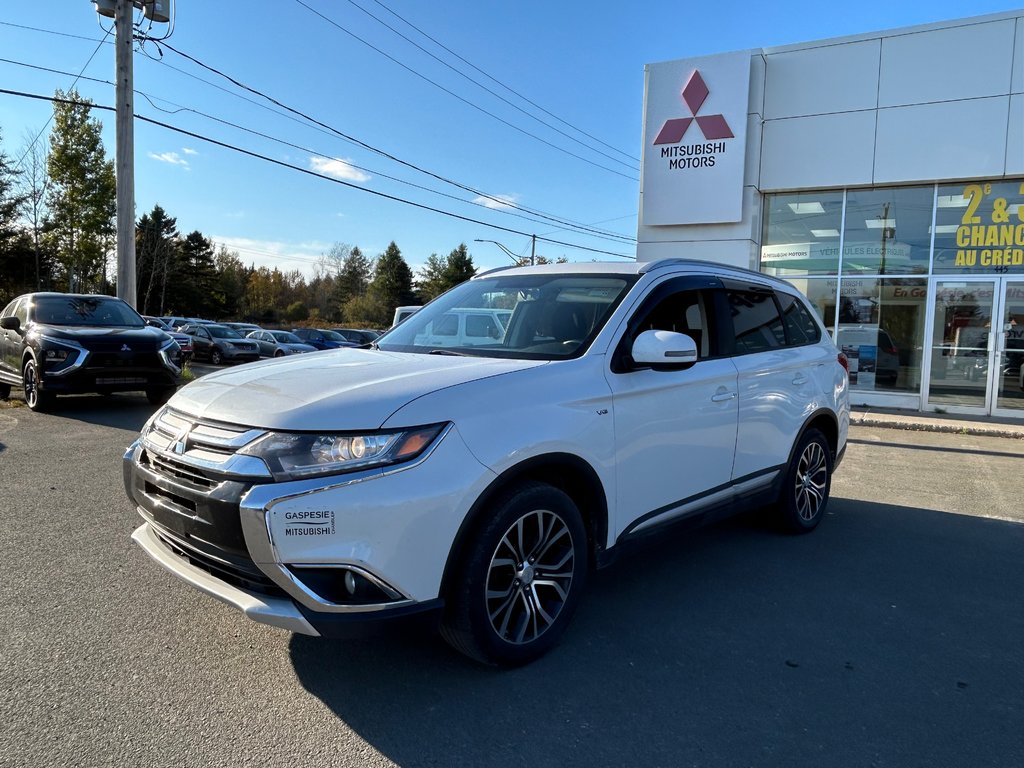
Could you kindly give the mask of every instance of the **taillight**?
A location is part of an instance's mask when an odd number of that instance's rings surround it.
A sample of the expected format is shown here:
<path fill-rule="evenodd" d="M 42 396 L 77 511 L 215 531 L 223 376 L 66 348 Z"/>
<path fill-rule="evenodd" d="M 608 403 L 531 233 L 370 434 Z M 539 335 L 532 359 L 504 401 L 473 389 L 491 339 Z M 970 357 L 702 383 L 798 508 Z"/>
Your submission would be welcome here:
<path fill-rule="evenodd" d="M 843 352 L 839 352 L 837 358 L 838 363 L 842 366 L 847 373 L 849 373 L 849 365 L 847 357 Z"/>

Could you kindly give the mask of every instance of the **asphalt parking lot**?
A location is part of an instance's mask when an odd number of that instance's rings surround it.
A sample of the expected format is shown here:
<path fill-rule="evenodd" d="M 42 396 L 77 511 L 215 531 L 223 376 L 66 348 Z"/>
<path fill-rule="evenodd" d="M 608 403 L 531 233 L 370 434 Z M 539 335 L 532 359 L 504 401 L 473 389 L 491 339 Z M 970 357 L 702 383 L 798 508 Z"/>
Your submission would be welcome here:
<path fill-rule="evenodd" d="M 565 640 L 553 653 L 525 669 L 501 671 L 473 665 L 433 637 L 410 636 L 349 643 L 303 638 L 257 625 L 163 573 L 128 539 L 137 521 L 120 485 L 120 455 L 153 410 L 141 396 L 62 398 L 53 414 L 33 414 L 23 407 L 0 407 L 0 625 L 3 629 L 0 677 L 0 766 L 450 766 L 1024 766 L 1024 442 L 1001 438 L 855 427 L 844 464 L 835 478 L 829 516 L 810 537 L 782 536 L 753 515 L 662 541 L 598 574 Z"/>

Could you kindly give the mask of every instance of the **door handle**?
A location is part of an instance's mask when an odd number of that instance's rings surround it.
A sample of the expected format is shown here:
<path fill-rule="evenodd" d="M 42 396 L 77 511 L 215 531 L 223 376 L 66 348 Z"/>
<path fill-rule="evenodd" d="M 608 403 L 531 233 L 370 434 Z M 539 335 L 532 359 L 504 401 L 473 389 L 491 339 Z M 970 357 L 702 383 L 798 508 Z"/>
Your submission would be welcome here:
<path fill-rule="evenodd" d="M 724 402 L 736 398 L 736 392 L 721 392 L 712 396 L 711 399 L 714 402 Z"/>

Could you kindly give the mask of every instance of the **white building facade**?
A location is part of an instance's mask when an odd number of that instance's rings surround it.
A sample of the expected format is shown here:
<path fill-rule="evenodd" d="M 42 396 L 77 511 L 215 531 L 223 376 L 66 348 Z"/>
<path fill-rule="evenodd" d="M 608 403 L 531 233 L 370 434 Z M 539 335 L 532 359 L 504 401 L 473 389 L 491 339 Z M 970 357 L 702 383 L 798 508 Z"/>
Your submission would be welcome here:
<path fill-rule="evenodd" d="M 1024 10 L 831 40 L 654 64 L 646 68 L 638 260 L 684 255 L 751 268 L 788 279 L 806 293 L 851 359 L 851 390 L 855 404 L 1024 417 Z"/>

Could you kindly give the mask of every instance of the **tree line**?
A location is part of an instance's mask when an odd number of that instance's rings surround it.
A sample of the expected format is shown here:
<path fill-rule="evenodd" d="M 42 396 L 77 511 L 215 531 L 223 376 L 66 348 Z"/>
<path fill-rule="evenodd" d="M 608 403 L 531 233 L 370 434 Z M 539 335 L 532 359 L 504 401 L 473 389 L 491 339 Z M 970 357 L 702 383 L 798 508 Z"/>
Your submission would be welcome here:
<path fill-rule="evenodd" d="M 474 275 L 477 269 L 464 242 L 445 256 L 431 254 L 415 275 L 394 241 L 377 257 L 366 256 L 358 247 L 338 242 L 317 260 L 309 279 L 299 271 L 246 265 L 235 250 L 219 247 L 197 229 L 182 235 L 175 218 L 157 203 L 136 222 L 137 309 L 143 314 L 194 316 L 272 324 L 317 321 L 387 327 L 395 306 L 424 303 Z M 17 162 L 4 151 L 4 135 L 0 125 L 0 308 L 18 294 L 35 290 L 115 294 L 116 200 L 114 167 L 103 146 L 100 121 L 92 117 L 90 104 L 75 91 L 57 91 L 49 138 L 27 134 Z"/>

